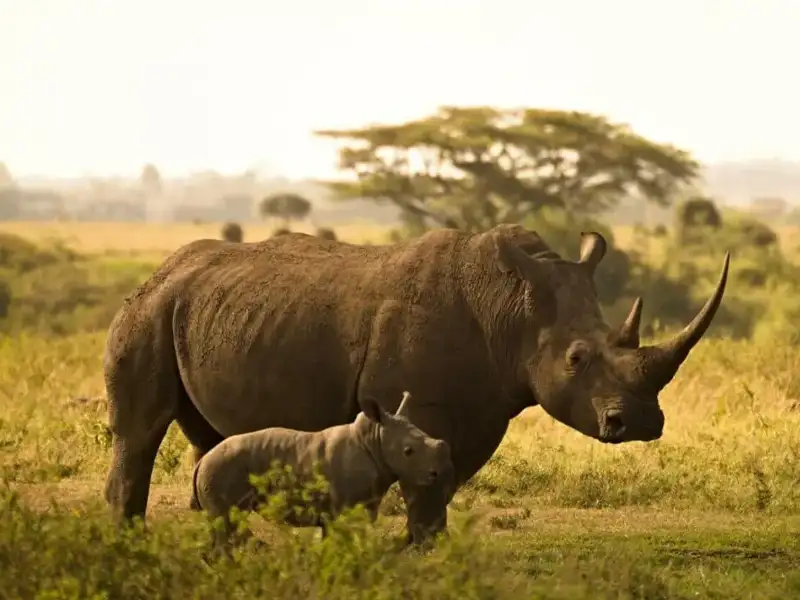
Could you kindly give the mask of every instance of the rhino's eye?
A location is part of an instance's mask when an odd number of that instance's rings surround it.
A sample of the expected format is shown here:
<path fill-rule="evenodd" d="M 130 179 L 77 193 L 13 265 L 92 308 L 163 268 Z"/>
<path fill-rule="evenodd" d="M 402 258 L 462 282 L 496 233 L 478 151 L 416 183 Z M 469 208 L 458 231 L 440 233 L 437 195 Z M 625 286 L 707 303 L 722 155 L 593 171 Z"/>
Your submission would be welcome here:
<path fill-rule="evenodd" d="M 410 446 L 405 446 L 403 450 L 405 456 L 411 456 L 414 452 L 414 448 Z"/>
<path fill-rule="evenodd" d="M 578 370 L 587 360 L 590 353 L 588 348 L 582 344 L 576 344 L 571 346 L 567 352 L 566 357 L 567 366 L 572 370 Z"/>

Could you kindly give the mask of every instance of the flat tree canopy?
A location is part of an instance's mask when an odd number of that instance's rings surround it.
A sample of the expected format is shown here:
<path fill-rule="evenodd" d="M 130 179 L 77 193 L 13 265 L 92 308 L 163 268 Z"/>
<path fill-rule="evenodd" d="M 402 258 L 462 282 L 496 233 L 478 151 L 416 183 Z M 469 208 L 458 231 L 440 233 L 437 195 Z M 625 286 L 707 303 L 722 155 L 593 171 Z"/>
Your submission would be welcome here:
<path fill-rule="evenodd" d="M 259 205 L 259 211 L 263 217 L 272 217 L 282 219 L 288 225 L 289 221 L 303 219 L 310 213 L 312 206 L 311 202 L 305 198 L 297 194 L 291 193 L 278 193 L 264 198 Z"/>
<path fill-rule="evenodd" d="M 626 195 L 635 194 L 661 205 L 668 205 L 684 183 L 690 182 L 697 174 L 698 164 L 685 152 L 671 146 L 654 143 L 634 133 L 626 126 L 612 123 L 600 116 L 572 111 L 537 109 L 504 110 L 488 107 L 444 107 L 431 117 L 396 125 L 376 125 L 358 129 L 316 131 L 318 135 L 345 141 L 339 152 L 339 168 L 357 177 L 352 181 L 328 182 L 340 199 L 361 198 L 393 203 L 401 209 L 405 224 L 423 228 L 434 225 L 481 231 L 501 222 L 517 222 L 543 208 L 557 208 L 592 216 L 614 206 Z"/>

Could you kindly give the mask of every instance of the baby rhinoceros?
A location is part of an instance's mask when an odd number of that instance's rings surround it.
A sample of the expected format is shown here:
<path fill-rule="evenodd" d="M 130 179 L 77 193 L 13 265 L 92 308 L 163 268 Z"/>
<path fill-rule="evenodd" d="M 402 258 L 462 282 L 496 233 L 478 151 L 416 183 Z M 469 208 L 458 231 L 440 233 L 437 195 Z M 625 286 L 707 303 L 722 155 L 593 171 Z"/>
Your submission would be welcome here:
<path fill-rule="evenodd" d="M 267 474 L 276 462 L 290 467 L 300 483 L 311 479 L 316 465 L 328 483 L 327 490 L 313 501 L 313 513 L 302 506 L 289 506 L 283 521 L 293 526 L 318 526 L 326 536 L 326 518 L 336 518 L 344 509 L 363 504 L 373 521 L 377 518 L 378 508 L 389 487 L 396 481 L 418 486 L 449 485 L 453 470 L 449 445 L 444 441 L 430 437 L 407 419 L 407 412 L 411 394 L 404 392 L 402 401 L 394 415 L 388 413 L 372 397 L 362 401 L 362 410 L 352 423 L 330 427 L 321 431 L 311 432 L 275 427 L 228 437 L 204 456 L 196 465 L 193 474 L 193 501 L 212 518 L 223 518 L 223 528 L 214 534 L 214 546 L 228 546 L 235 528 L 229 518 L 230 508 L 236 507 L 243 511 L 255 511 L 264 500 L 250 483 L 249 476 Z"/>

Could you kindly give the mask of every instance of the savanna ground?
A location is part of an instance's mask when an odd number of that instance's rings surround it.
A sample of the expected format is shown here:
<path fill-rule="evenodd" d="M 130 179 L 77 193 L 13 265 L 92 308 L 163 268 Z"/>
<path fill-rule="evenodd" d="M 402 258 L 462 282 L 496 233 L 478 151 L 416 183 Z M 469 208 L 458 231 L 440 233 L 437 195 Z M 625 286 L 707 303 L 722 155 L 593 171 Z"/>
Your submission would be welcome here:
<path fill-rule="evenodd" d="M 269 553 L 244 552 L 231 564 L 206 565 L 199 557 L 208 537 L 201 515 L 188 511 L 190 460 L 186 442 L 174 426 L 159 453 L 153 478 L 147 536 L 116 531 L 109 523 L 101 496 L 110 453 L 101 365 L 104 332 L 98 326 L 168 250 L 197 237 L 218 237 L 219 225 L 167 225 L 15 224 L 0 225 L 0 233 L 13 233 L 45 246 L 56 237 L 88 256 L 58 267 L 85 287 L 111 290 L 83 306 L 64 308 L 45 301 L 37 291 L 57 273 L 29 269 L 17 287 L 23 303 L 9 314 L 26 324 L 0 337 L 0 471 L 4 487 L 0 507 L 0 597 L 9 598 L 556 598 L 800 598 L 800 348 L 765 341 L 703 340 L 660 398 L 668 422 L 663 439 L 650 444 L 600 445 L 554 422 L 536 408 L 516 418 L 496 455 L 455 498 L 450 507 L 450 536 L 431 551 L 396 553 L 390 546 L 403 532 L 402 502 L 394 492 L 385 501 L 377 528 L 367 527 L 355 515 L 343 530 L 322 543 L 311 532 L 255 522 L 258 533 L 270 542 Z M 34 329 L 30 302 L 37 302 L 61 324 L 58 331 Z M 336 228 L 342 239 L 380 241 L 380 230 Z M 246 231 L 246 240 L 269 237 L 264 233 Z M 73 279 L 57 287 L 73 291 Z"/>

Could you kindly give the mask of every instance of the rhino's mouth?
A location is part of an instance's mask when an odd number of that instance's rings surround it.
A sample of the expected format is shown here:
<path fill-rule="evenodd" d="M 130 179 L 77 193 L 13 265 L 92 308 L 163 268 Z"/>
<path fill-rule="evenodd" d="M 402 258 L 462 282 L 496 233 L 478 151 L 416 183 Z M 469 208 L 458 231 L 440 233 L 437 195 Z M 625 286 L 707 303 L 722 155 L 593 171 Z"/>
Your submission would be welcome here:
<path fill-rule="evenodd" d="M 642 421 L 634 423 L 627 422 L 626 415 L 620 409 L 611 409 L 602 413 L 599 424 L 599 433 L 598 440 L 604 443 L 615 444 L 630 441 L 653 441 L 659 439 L 663 433 L 664 415 L 659 411 L 658 415 L 653 417 L 652 422 Z"/>

